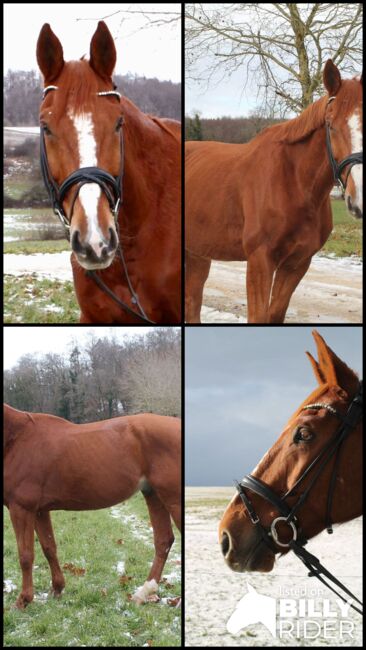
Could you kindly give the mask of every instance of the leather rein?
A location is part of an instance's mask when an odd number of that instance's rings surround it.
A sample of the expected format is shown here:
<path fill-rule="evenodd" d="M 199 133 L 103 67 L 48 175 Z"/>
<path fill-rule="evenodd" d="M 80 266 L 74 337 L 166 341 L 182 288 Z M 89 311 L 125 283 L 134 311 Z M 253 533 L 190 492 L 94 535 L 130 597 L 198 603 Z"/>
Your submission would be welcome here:
<path fill-rule="evenodd" d="M 59 186 L 53 177 L 49 166 L 45 141 L 45 126 L 40 124 L 40 162 L 42 177 L 51 201 L 53 210 L 63 225 L 66 239 L 70 242 L 70 229 L 74 206 L 82 185 L 90 183 L 97 183 L 107 198 L 110 210 L 113 216 L 118 237 L 118 254 L 120 258 L 130 294 L 132 304 L 136 305 L 138 311 L 134 310 L 121 300 L 105 283 L 95 270 L 86 270 L 86 275 L 91 278 L 100 289 L 120 306 L 127 313 L 148 324 L 157 324 L 148 318 L 131 283 L 120 239 L 118 217 L 123 198 L 122 192 L 124 171 L 124 155 L 123 122 L 121 117 L 120 127 L 120 168 L 119 175 L 115 177 L 99 167 L 86 167 L 73 171 Z M 78 185 L 71 203 L 71 208 L 69 218 L 63 208 L 63 202 L 68 192 L 74 185 Z M 120 100 L 122 95 L 114 90 L 98 92 L 97 96 L 116 96 Z M 58 90 L 58 86 L 47 86 L 43 91 L 43 100 L 49 91 Z"/>
<path fill-rule="evenodd" d="M 330 482 L 327 500 L 326 525 L 328 534 L 333 533 L 331 515 L 331 510 L 336 482 L 340 451 L 343 441 L 356 426 L 362 417 L 363 405 L 363 389 L 361 381 L 358 390 L 349 407 L 345 417 L 329 404 L 319 403 L 306 405 L 302 410 L 316 410 L 325 409 L 341 421 L 340 426 L 322 450 L 306 469 L 291 489 L 282 496 L 278 496 L 271 487 L 252 475 L 246 475 L 241 482 L 235 481 L 236 488 L 253 524 L 259 528 L 263 541 L 270 547 L 272 552 L 278 552 L 274 544 L 288 548 L 294 552 L 309 570 L 308 577 L 315 576 L 345 602 L 348 602 L 345 597 L 334 589 L 322 576 L 324 576 L 360 605 L 363 603 L 344 585 L 321 564 L 318 558 L 307 551 L 304 547 L 308 540 L 301 530 L 296 515 L 298 509 L 303 505 L 321 473 L 331 458 L 336 457 Z M 270 503 L 282 515 L 275 518 L 268 529 L 263 526 L 247 493 L 248 490 L 260 496 Z M 297 488 L 315 467 L 317 468 L 306 488 L 292 508 L 286 503 L 286 499 L 294 494 Z M 281 541 L 276 527 L 280 521 L 289 526 L 292 534 L 292 539 L 288 542 Z M 362 610 L 351 603 L 353 609 L 362 615 Z"/>

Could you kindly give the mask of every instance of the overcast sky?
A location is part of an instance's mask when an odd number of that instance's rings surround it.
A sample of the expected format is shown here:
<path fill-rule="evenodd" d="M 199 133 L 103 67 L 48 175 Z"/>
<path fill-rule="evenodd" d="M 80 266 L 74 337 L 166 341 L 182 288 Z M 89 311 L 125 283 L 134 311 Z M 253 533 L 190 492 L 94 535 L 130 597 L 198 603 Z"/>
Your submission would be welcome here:
<path fill-rule="evenodd" d="M 91 336 L 114 338 L 118 341 L 122 341 L 127 338 L 142 336 L 154 328 L 150 327 L 76 327 L 42 327 L 36 326 L 16 327 L 6 326 L 4 329 L 4 368 L 8 369 L 15 365 L 19 358 L 27 353 L 38 354 L 45 354 L 49 352 L 60 354 L 66 353 L 69 349 L 69 346 L 72 341 L 80 342 L 80 345 L 85 345 Z"/>
<path fill-rule="evenodd" d="M 316 349 L 310 327 L 205 327 L 185 328 L 186 365 L 185 370 L 185 443 L 186 485 L 203 486 L 231 485 L 234 478 L 240 479 L 254 468 L 263 455 L 273 444 L 289 418 L 299 405 L 317 385 L 310 363 L 305 354 L 306 349 L 316 356 Z M 319 327 L 318 331 L 339 357 L 358 373 L 362 371 L 362 327 Z"/>
<path fill-rule="evenodd" d="M 47 3 L 43 4 L 5 3 L 4 8 L 4 69 L 21 70 L 38 69 L 35 52 L 37 39 L 42 25 L 47 21 L 63 45 L 65 60 L 79 59 L 84 54 L 89 55 L 90 41 L 99 20 L 104 19 L 116 41 L 117 61 L 115 72 L 119 74 L 135 73 L 140 76 L 155 77 L 161 80 L 181 81 L 181 29 L 180 20 L 158 27 L 146 27 L 149 18 L 153 20 L 152 12 L 181 12 L 181 3 L 140 3 L 136 4 L 124 3 L 68 3 Z M 140 15 L 139 9 L 148 12 L 144 17 Z M 166 13 L 166 18 L 172 17 Z"/>

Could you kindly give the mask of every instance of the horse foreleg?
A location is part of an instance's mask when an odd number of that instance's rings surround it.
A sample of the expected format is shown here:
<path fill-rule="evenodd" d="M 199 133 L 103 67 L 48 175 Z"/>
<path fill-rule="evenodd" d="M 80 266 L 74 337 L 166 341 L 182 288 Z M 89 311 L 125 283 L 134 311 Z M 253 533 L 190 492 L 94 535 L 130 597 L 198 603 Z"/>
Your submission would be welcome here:
<path fill-rule="evenodd" d="M 270 256 L 266 247 L 261 246 L 248 256 L 246 277 L 248 314 L 248 323 L 267 323 L 269 318 L 269 308 L 273 276 L 275 269 L 275 265 Z"/>
<path fill-rule="evenodd" d="M 139 604 L 146 602 L 149 596 L 157 592 L 163 569 L 171 547 L 174 541 L 174 537 L 170 515 L 161 501 L 155 493 L 148 495 L 144 495 L 149 511 L 151 522 L 153 529 L 154 535 L 155 557 L 149 574 L 147 580 L 141 588 L 140 586 L 132 597 L 132 600 Z"/>
<path fill-rule="evenodd" d="M 295 267 L 287 262 L 277 269 L 273 285 L 269 314 L 269 323 L 284 323 L 286 313 L 291 297 L 299 283 L 309 268 L 312 258 L 310 257 Z"/>
<path fill-rule="evenodd" d="M 35 528 L 44 554 L 49 564 L 51 572 L 52 579 L 53 595 L 56 597 L 60 596 L 65 586 L 65 580 L 57 556 L 57 548 L 54 536 L 50 514 L 49 512 L 39 512 L 36 517 L 35 524 Z"/>
<path fill-rule="evenodd" d="M 9 507 L 10 516 L 16 537 L 20 564 L 22 573 L 22 590 L 16 602 L 16 606 L 20 609 L 24 609 L 33 599 L 32 569 L 34 558 L 34 537 L 35 513 L 31 512 L 16 504 L 11 504 Z"/>
<path fill-rule="evenodd" d="M 202 303 L 204 285 L 209 274 L 211 263 L 210 259 L 199 257 L 186 251 L 185 264 L 185 319 L 187 323 L 200 323 L 200 314 Z"/>

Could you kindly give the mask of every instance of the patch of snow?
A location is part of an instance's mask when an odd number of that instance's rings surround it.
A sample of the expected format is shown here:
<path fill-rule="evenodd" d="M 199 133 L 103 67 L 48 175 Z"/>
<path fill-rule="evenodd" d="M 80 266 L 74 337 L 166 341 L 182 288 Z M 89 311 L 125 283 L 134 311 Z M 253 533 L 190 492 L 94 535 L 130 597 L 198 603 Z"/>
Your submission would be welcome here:
<path fill-rule="evenodd" d="M 53 279 L 57 279 L 61 281 L 73 281 L 70 259 L 70 251 L 64 251 L 59 253 L 38 253 L 29 255 L 19 254 L 4 254 L 4 274 L 8 274 L 17 276 L 28 275 L 34 273 L 38 276 Z"/>

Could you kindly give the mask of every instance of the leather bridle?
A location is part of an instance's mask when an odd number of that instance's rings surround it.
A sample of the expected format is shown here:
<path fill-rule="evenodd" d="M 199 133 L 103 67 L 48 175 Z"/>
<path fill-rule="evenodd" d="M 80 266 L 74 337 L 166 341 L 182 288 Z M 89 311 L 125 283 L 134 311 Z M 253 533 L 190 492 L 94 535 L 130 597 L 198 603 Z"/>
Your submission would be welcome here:
<path fill-rule="evenodd" d="M 331 127 L 329 121 L 326 121 L 326 145 L 329 159 L 332 169 L 335 183 L 341 186 L 343 195 L 345 193 L 349 175 L 354 165 L 359 164 L 363 164 L 363 152 L 352 153 L 348 156 L 338 163 L 334 157 L 331 144 L 330 131 Z M 333 96 L 328 99 L 327 105 L 337 98 Z M 346 170 L 345 180 L 342 179 L 342 172 Z"/>
<path fill-rule="evenodd" d="M 40 130 L 40 159 L 42 176 L 47 190 L 51 200 L 53 210 L 60 220 L 65 229 L 65 236 L 70 241 L 70 229 L 74 205 L 82 186 L 88 183 L 94 183 L 98 184 L 104 194 L 106 195 L 110 209 L 116 223 L 117 222 L 119 207 L 122 201 L 122 195 L 124 164 L 123 131 L 121 122 L 120 135 L 120 169 L 119 174 L 116 178 L 103 169 L 96 167 L 87 167 L 81 168 L 73 172 L 64 180 L 60 186 L 56 182 L 51 173 L 48 161 L 45 143 L 45 127 L 41 123 Z M 66 215 L 63 206 L 63 202 L 70 189 L 77 184 L 78 186 L 71 203 L 71 208 L 69 216 Z M 110 91 L 98 92 L 96 96 L 117 96 L 120 100 L 121 96 L 116 90 Z M 50 90 L 57 90 L 58 86 L 47 86 L 43 92 L 43 100 Z"/>
<path fill-rule="evenodd" d="M 362 416 L 363 396 L 361 381 L 358 390 L 351 402 L 345 416 L 330 405 L 325 403 L 307 404 L 302 410 L 318 410 L 325 409 L 340 420 L 340 426 L 322 450 L 310 464 L 293 486 L 282 496 L 278 496 L 270 487 L 257 478 L 251 475 L 247 475 L 239 482 L 235 482 L 240 497 L 249 515 L 251 522 L 259 528 L 263 540 L 275 554 L 278 550 L 275 546 L 290 548 L 303 562 L 310 572 L 308 576 L 315 576 L 347 603 L 345 598 L 323 579 L 321 575 L 325 576 L 361 605 L 361 601 L 357 598 L 339 581 L 323 567 L 318 559 L 303 548 L 308 541 L 301 528 L 296 515 L 298 510 L 305 502 L 311 490 L 325 467 L 331 459 L 335 457 L 334 465 L 328 491 L 326 515 L 326 527 L 328 533 L 332 533 L 331 509 L 334 494 L 341 447 L 344 440 L 357 425 Z M 269 529 L 263 526 L 246 491 L 251 491 L 269 502 L 282 515 L 275 518 L 272 522 Z M 287 498 L 294 495 L 298 487 L 314 468 L 316 469 L 306 488 L 294 505 L 290 507 L 286 502 Z M 279 521 L 291 527 L 292 539 L 288 542 L 280 541 L 276 527 Z M 353 609 L 361 613 L 363 612 L 352 604 Z"/>
<path fill-rule="evenodd" d="M 83 185 L 90 183 L 98 184 L 108 201 L 118 235 L 118 253 L 121 260 L 131 298 L 131 302 L 137 306 L 138 312 L 133 310 L 109 289 L 100 276 L 94 271 L 90 270 L 86 271 L 86 275 L 94 280 L 97 286 L 121 307 L 125 311 L 140 320 L 149 324 L 157 324 L 148 318 L 131 283 L 128 272 L 120 240 L 118 219 L 119 211 L 123 198 L 122 193 L 124 169 L 124 155 L 123 122 L 121 117 L 120 124 L 120 169 L 119 174 L 116 178 L 108 172 L 98 167 L 85 167 L 72 172 L 59 186 L 51 174 L 45 144 L 45 126 L 40 124 L 40 162 L 42 176 L 51 201 L 53 210 L 60 220 L 64 227 L 66 240 L 70 241 L 70 230 L 75 202 Z M 70 214 L 67 216 L 62 205 L 67 193 L 75 184 L 77 188 L 71 202 Z M 122 95 L 116 90 L 97 92 L 97 96 L 115 96 L 120 100 Z M 43 91 L 43 100 L 49 91 L 58 90 L 58 86 L 47 86 Z"/>

